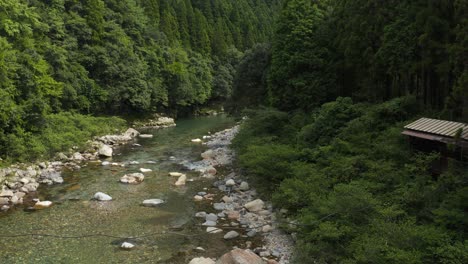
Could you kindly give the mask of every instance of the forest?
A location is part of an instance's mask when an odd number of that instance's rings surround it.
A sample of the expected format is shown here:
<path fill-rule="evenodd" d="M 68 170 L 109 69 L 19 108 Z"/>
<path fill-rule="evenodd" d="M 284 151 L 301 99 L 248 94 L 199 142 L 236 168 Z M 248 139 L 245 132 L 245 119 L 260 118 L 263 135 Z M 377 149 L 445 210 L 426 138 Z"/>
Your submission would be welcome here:
<path fill-rule="evenodd" d="M 437 176 L 430 172 L 431 163 L 439 158 L 439 153 L 416 152 L 400 133 L 405 125 L 423 116 L 468 123 L 468 0 L 389 0 L 385 1 L 345 0 L 0 0 L 0 163 L 39 159 L 125 125 L 124 117 L 162 112 L 175 116 L 195 112 L 205 106 L 224 104 L 229 113 L 237 117 L 245 117 L 233 146 L 237 153 L 237 165 L 257 184 L 261 195 L 286 212 L 280 220 L 285 231 L 294 235 L 296 243 L 295 263 L 468 263 L 468 206 L 468 162 L 465 155 L 459 159 L 450 159 L 448 169 Z"/>
<path fill-rule="evenodd" d="M 224 100 L 230 96 L 235 68 L 243 52 L 258 42 L 264 42 L 273 32 L 273 20 L 278 0 L 207 1 L 201 0 L 1 0 L 0 6 L 0 157 L 4 160 L 15 160 L 24 161 L 48 156 L 58 151 L 64 150 L 89 138 L 84 136 L 71 141 L 58 132 L 55 120 L 66 119 L 71 112 L 75 120 L 67 130 L 73 131 L 76 123 L 78 131 L 87 130 L 102 134 L 110 131 L 107 126 L 100 127 L 99 122 L 86 115 L 140 115 L 148 113 L 165 112 L 174 115 L 194 111 L 201 105 Z"/>

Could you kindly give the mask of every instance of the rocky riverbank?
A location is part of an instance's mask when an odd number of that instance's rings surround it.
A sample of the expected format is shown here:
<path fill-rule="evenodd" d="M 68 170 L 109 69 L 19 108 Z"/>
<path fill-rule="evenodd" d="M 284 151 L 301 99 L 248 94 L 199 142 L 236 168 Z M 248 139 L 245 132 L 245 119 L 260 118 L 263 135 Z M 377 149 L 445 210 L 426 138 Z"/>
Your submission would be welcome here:
<path fill-rule="evenodd" d="M 289 263 L 291 256 L 293 244 L 292 238 L 277 228 L 275 212 L 271 204 L 258 199 L 256 190 L 251 187 L 241 176 L 232 171 L 228 171 L 225 176 L 216 178 L 217 171 L 220 167 L 227 168 L 232 164 L 235 154 L 229 147 L 239 129 L 239 125 L 212 135 L 203 137 L 209 149 L 201 154 L 202 160 L 192 163 L 183 163 L 190 169 L 199 171 L 202 177 L 215 179 L 212 187 L 216 188 L 218 193 L 206 193 L 210 190 L 208 187 L 194 196 L 194 201 L 200 203 L 211 203 L 212 210 L 208 212 L 201 211 L 196 213 L 195 217 L 200 219 L 200 225 L 206 227 L 207 237 L 212 233 L 224 233 L 224 240 L 235 240 L 239 238 L 247 239 L 246 243 L 239 244 L 239 248 L 244 245 L 244 249 L 236 249 L 223 255 L 216 261 L 212 259 L 200 257 L 192 259 L 190 264 L 211 263 Z M 260 237 L 263 245 L 252 248 L 253 243 L 249 239 L 253 240 Z M 224 194 L 220 200 L 215 200 L 214 197 L 220 197 L 220 193 Z"/>
<path fill-rule="evenodd" d="M 130 128 L 127 131 L 119 135 L 107 135 L 96 138 L 87 142 L 88 148 L 82 152 L 71 150 L 68 155 L 64 153 L 58 153 L 54 161 L 40 162 L 33 164 L 14 164 L 6 168 L 0 168 L 0 210 L 4 212 L 15 206 L 25 204 L 29 206 L 28 209 L 43 209 L 33 205 L 39 202 L 36 191 L 40 184 L 45 184 L 50 185 L 63 183 L 62 172 L 65 170 L 78 170 L 88 161 L 110 158 L 114 155 L 114 151 L 118 146 L 132 142 L 137 136 L 144 137 L 147 135 L 141 135 L 136 129 Z M 175 126 L 174 119 L 165 117 L 158 116 L 156 120 L 150 120 L 150 123 L 158 124 L 157 128 L 162 128 Z M 111 165 L 126 166 L 123 164 L 115 164 L 103 160 L 102 165 Z"/>

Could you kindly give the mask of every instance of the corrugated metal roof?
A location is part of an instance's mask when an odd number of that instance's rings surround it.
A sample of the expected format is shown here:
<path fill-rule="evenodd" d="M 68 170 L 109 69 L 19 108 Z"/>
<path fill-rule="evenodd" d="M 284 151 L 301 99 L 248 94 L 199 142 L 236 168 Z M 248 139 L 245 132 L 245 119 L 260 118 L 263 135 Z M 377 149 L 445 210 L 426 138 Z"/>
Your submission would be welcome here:
<path fill-rule="evenodd" d="M 468 140 L 468 124 L 457 122 L 442 120 L 426 118 L 420 118 L 414 122 L 407 125 L 403 128 L 407 129 L 429 133 L 437 135 L 440 135 L 448 137 L 454 137 L 459 129 L 462 128 L 463 130 L 461 135 L 461 139 Z"/>

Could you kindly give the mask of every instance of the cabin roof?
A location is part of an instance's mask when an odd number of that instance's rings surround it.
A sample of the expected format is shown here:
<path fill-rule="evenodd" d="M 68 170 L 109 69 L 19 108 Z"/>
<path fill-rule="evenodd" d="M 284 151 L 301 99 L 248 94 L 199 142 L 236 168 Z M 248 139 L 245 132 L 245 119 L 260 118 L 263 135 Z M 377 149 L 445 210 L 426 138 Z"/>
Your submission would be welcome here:
<path fill-rule="evenodd" d="M 436 135 L 451 138 L 453 139 L 460 128 L 462 129 L 461 139 L 468 141 L 468 124 L 464 123 L 442 120 L 426 118 L 421 118 L 405 126 L 406 131 L 403 133 L 411 136 L 415 136 L 419 135 L 426 134 L 426 137 L 430 137 Z"/>

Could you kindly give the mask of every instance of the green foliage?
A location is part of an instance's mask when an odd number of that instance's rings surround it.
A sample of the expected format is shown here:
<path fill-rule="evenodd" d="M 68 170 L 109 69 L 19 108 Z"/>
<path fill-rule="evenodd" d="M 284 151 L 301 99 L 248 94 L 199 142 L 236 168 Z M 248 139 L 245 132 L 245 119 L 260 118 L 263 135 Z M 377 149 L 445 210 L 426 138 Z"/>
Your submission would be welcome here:
<path fill-rule="evenodd" d="M 262 190 L 266 190 L 277 207 L 289 209 L 288 219 L 296 221 L 297 225 L 285 225 L 285 229 L 296 233 L 298 237 L 295 262 L 308 264 L 312 260 L 318 263 L 463 263 L 467 261 L 466 246 L 466 185 L 468 169 L 465 164 L 453 160 L 449 170 L 436 178 L 430 171 L 433 161 L 439 158 L 437 154 L 413 153 L 400 133 L 403 126 L 419 112 L 414 97 L 404 97 L 380 104 L 355 104 L 348 98 L 340 98 L 336 101 L 327 103 L 308 116 L 303 114 L 290 114 L 269 109 L 250 113 L 233 145 L 238 152 L 240 165 L 255 179 L 259 181 Z"/>

